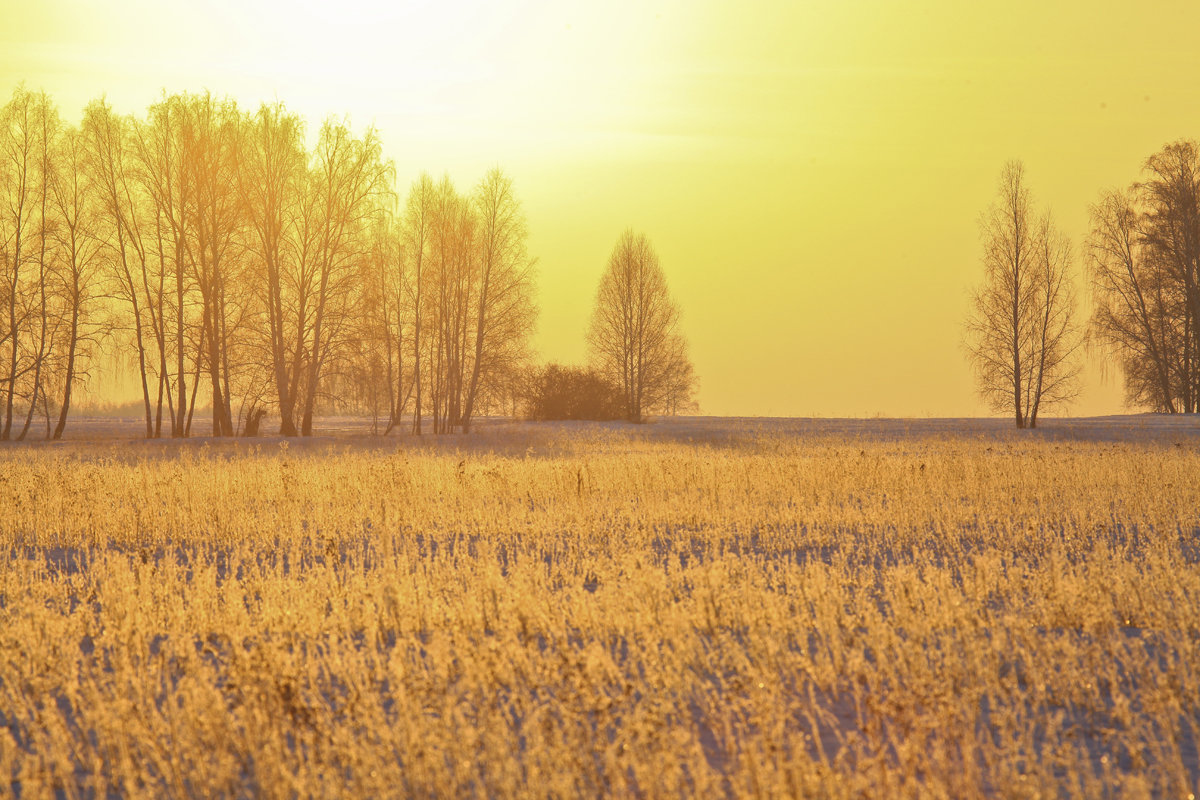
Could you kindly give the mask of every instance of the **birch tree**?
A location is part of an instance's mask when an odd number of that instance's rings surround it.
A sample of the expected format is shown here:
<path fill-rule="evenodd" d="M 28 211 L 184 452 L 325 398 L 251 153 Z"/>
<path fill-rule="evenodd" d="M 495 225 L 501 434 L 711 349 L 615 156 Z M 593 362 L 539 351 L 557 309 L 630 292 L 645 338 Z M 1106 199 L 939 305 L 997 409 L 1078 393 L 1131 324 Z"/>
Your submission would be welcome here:
<path fill-rule="evenodd" d="M 61 344 L 63 359 L 62 391 L 58 419 L 52 434 L 53 439 L 60 439 L 66 427 L 81 358 L 95 343 L 95 306 L 98 300 L 101 242 L 96 230 L 98 205 L 87 169 L 87 146 L 84 134 L 74 127 L 64 133 L 57 154 L 59 164 L 51 189 L 54 210 L 59 222 L 54 231 L 59 256 L 58 283 L 62 329 Z"/>
<path fill-rule="evenodd" d="M 679 310 L 669 291 L 659 259 L 646 236 L 627 230 L 620 238 L 611 255 L 597 292 L 596 304 L 588 334 L 588 342 L 594 362 L 601 373 L 622 389 L 626 419 L 640 423 L 648 412 L 661 409 L 670 402 L 677 404 L 687 401 L 680 394 L 679 375 L 691 373 L 686 343 L 679 330 Z"/>
<path fill-rule="evenodd" d="M 20 86 L 0 112 L 0 253 L 3 257 L 3 281 L 0 287 L 4 316 L 0 332 L 0 357 L 4 358 L 0 379 L 3 383 L 0 405 L 0 439 L 10 439 L 18 400 L 28 403 L 26 421 L 19 438 L 26 432 L 41 390 L 41 374 L 48 342 L 48 325 L 46 305 L 47 245 L 51 224 L 48 214 L 48 185 L 52 175 L 51 152 L 59 124 L 57 112 L 45 93 L 34 93 Z"/>
<path fill-rule="evenodd" d="M 370 128 L 362 138 L 354 138 L 346 125 L 327 120 L 321 131 L 310 179 L 313 183 L 313 202 L 309 209 L 315 234 L 313 255 L 317 277 L 312 329 L 309 347 L 301 432 L 305 436 L 311 435 L 322 372 L 339 343 L 348 310 L 356 260 L 361 258 L 369 246 L 367 234 L 374 216 L 380 212 L 381 202 L 390 191 L 391 164 L 383 159 L 381 144 L 375 131 Z"/>
<path fill-rule="evenodd" d="M 984 277 L 973 298 L 973 308 L 967 322 L 967 349 L 976 373 L 980 393 L 996 411 L 1010 411 L 1018 428 L 1035 427 L 1041 409 L 1069 402 L 1077 394 L 1079 334 L 1075 321 L 1075 297 L 1070 277 L 1070 248 L 1047 216 L 1035 217 L 1029 191 L 1024 182 L 1024 170 L 1021 162 L 1009 162 L 1002 171 L 998 199 L 981 220 Z"/>

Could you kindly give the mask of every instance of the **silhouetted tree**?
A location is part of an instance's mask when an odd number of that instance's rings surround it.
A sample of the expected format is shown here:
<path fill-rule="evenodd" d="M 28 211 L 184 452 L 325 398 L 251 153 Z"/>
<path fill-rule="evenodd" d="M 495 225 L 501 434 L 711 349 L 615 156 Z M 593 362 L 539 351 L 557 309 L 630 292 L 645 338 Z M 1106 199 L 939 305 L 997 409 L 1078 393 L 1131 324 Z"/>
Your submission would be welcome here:
<path fill-rule="evenodd" d="M 250 234 L 247 245 L 259 273 L 253 278 L 261 306 L 266 312 L 266 328 L 259 337 L 265 339 L 280 422 L 280 435 L 293 436 L 298 434 L 295 416 L 305 328 L 308 318 L 310 287 L 299 213 L 308 178 L 303 123 L 297 115 L 288 113 L 282 104 L 263 104 L 254 116 L 245 118 L 237 171 L 239 191 Z"/>
<path fill-rule="evenodd" d="M 670 295 L 658 257 L 645 236 L 629 230 L 622 235 L 612 253 L 600 283 L 588 337 L 593 361 L 599 371 L 621 388 L 625 417 L 639 423 L 646 412 L 680 406 L 689 400 L 694 379 L 685 341 L 678 330 L 679 310 Z"/>
<path fill-rule="evenodd" d="M 1200 410 L 1200 149 L 1193 141 L 1178 141 L 1168 145 L 1148 159 L 1145 166 L 1146 178 L 1139 186 L 1143 201 L 1143 237 L 1155 268 L 1165 280 L 1165 300 L 1177 344 L 1173 360 L 1175 376 L 1173 392 L 1181 409 L 1189 413 Z"/>
<path fill-rule="evenodd" d="M 409 297 L 413 311 L 412 359 L 415 402 L 412 433 L 422 434 L 424 388 L 428 385 L 423 380 L 425 372 L 423 368 L 423 331 L 427 315 L 424 289 L 428 281 L 426 276 L 432 241 L 432 231 L 435 197 L 436 190 L 430 175 L 423 173 L 410 189 L 405 206 L 402 227 L 402 256 L 411 275 L 409 282 Z"/>
<path fill-rule="evenodd" d="M 383 159 L 381 144 L 375 131 L 370 128 L 362 138 L 355 138 L 345 125 L 329 120 L 322 126 L 312 170 L 313 201 L 307 210 L 310 228 L 315 232 L 313 257 L 316 268 L 314 307 L 311 335 L 308 346 L 308 360 L 301 428 L 302 435 L 311 435 L 319 385 L 325 366 L 333 360 L 334 352 L 343 342 L 344 325 L 353 307 L 355 265 L 369 247 L 369 232 L 375 218 L 381 211 L 380 203 L 390 191 L 391 164 Z"/>
<path fill-rule="evenodd" d="M 87 152 L 84 133 L 71 127 L 63 133 L 56 155 L 59 163 L 51 187 L 52 204 L 58 220 L 54 235 L 57 247 L 57 275 L 58 317 L 63 329 L 60 336 L 61 347 L 65 348 L 59 416 L 51 438 L 60 439 L 65 429 L 71 405 L 73 388 L 77 378 L 82 345 L 85 350 L 93 343 L 95 304 L 98 300 L 101 241 L 96 230 L 97 204 L 92 183 L 86 171 Z"/>
<path fill-rule="evenodd" d="M 0 112 L 0 253 L 3 257 L 4 274 L 0 292 L 7 318 L 0 333 L 0 346 L 7 345 L 7 358 L 0 373 L 4 391 L 0 422 L 0 439 L 10 439 L 18 397 L 28 404 L 25 424 L 18 438 L 24 438 L 42 390 L 42 370 L 47 353 L 49 326 L 47 306 L 47 243 L 53 223 L 48 213 L 49 187 L 53 172 L 52 153 L 60 125 L 57 110 L 44 92 L 34 93 L 20 86 Z"/>
<path fill-rule="evenodd" d="M 104 103 L 92 103 L 85 117 L 105 205 L 114 272 L 120 294 L 129 304 L 145 410 L 147 437 L 161 435 L 162 404 L 165 394 L 174 438 L 188 436 L 201 369 L 204 325 L 196 317 L 193 241 L 195 191 L 186 159 L 187 113 L 185 97 L 166 96 L 149 108 L 146 121 L 120 120 Z M 152 411 L 150 375 L 157 371 L 157 400 Z M 189 360 L 192 368 L 191 393 L 188 389 Z M 158 358 L 150 348 L 156 344 Z"/>
<path fill-rule="evenodd" d="M 469 353 L 470 369 L 467 375 L 460 424 L 463 432 L 468 432 L 481 394 L 487 394 L 505 373 L 516 369 L 526 355 L 526 343 L 536 321 L 536 308 L 533 301 L 532 262 L 527 253 L 526 243 L 528 234 L 525 218 L 513 193 L 512 182 L 499 168 L 490 171 L 480 183 L 473 198 L 473 210 L 477 218 L 476 235 L 477 288 L 471 298 L 474 305 L 473 352 Z"/>
<path fill-rule="evenodd" d="M 1125 380 L 1127 402 L 1170 413 L 1200 411 L 1200 148 L 1192 141 L 1169 143 L 1145 162 L 1144 179 L 1125 190 L 1105 193 L 1092 209 L 1092 230 L 1088 241 L 1095 311 L 1091 325 L 1097 339 L 1119 358 Z"/>
<path fill-rule="evenodd" d="M 383 433 L 388 434 L 399 425 L 406 410 L 414 388 L 411 369 L 406 370 L 405 349 L 406 336 L 411 332 L 413 312 L 408 299 L 409 275 L 402 245 L 398 220 L 390 211 L 378 216 L 372 229 L 370 253 L 363 261 L 363 271 L 359 280 L 360 288 L 359 358 L 356 371 L 359 385 L 370 395 L 370 404 L 374 418 L 386 403 L 388 419 Z"/>
<path fill-rule="evenodd" d="M 1091 230 L 1088 240 L 1088 257 L 1094 301 L 1094 310 L 1091 324 L 1098 341 L 1117 354 L 1124 372 L 1127 402 L 1173 413 L 1177 410 L 1177 373 L 1178 335 L 1171 312 L 1171 282 L 1159 259 L 1154 257 L 1143 233 L 1144 217 L 1139 207 L 1138 190 L 1131 189 L 1106 192 L 1091 208 Z"/>
<path fill-rule="evenodd" d="M 1074 318 L 1076 302 L 1070 276 L 1070 246 L 1047 216 L 1035 218 L 1021 162 L 1009 162 L 1002 172 L 998 201 L 983 215 L 982 222 L 984 281 L 974 295 L 973 309 L 967 323 L 967 347 L 979 381 L 979 390 L 995 409 L 1012 411 L 1017 428 L 1036 427 L 1039 412 L 1046 406 L 1068 402 L 1077 394 L 1078 356 L 1081 340 Z"/>
<path fill-rule="evenodd" d="M 202 353 L 210 381 L 214 436 L 231 436 L 235 434 L 231 396 L 230 353 L 237 328 L 238 310 L 233 294 L 238 289 L 236 252 L 242 220 L 240 203 L 237 193 L 236 160 L 240 119 L 235 105 L 229 101 L 220 101 L 207 94 L 185 97 L 184 138 L 185 179 L 194 187 L 194 203 L 190 208 L 195 236 L 189 253 L 202 303 L 204 348 Z"/>
<path fill-rule="evenodd" d="M 17 440 L 23 440 L 29 431 L 39 400 L 46 406 L 47 398 L 44 383 L 47 359 L 50 355 L 52 335 L 57 331 L 58 318 L 52 319 L 50 288 L 52 271 L 49 241 L 58 222 L 53 216 L 50 199 L 52 185 L 56 179 L 55 153 L 61 133 L 61 124 L 57 109 L 43 91 L 34 96 L 33 117 L 36 160 L 34 168 L 38 206 L 38 237 L 37 270 L 33 275 L 37 298 L 36 309 L 33 313 L 32 338 L 36 337 L 36 350 L 31 350 L 33 369 L 30 384 L 30 397 L 24 423 Z M 6 418 L 6 434 L 8 429 L 8 422 Z"/>

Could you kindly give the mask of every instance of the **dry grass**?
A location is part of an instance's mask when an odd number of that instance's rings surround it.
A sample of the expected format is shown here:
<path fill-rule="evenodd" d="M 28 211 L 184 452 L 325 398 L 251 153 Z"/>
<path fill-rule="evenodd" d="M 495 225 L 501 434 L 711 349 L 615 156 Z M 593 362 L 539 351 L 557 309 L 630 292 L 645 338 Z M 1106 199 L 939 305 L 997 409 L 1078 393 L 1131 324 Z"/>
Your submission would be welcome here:
<path fill-rule="evenodd" d="M 23 796 L 686 796 L 1190 796 L 1200 780 L 1200 453 L 1193 444 L 1056 441 L 1010 436 L 809 437 L 762 428 L 717 447 L 585 427 L 522 454 L 416 448 L 204 448 L 150 456 L 78 446 L 0 451 L 0 783 Z"/>

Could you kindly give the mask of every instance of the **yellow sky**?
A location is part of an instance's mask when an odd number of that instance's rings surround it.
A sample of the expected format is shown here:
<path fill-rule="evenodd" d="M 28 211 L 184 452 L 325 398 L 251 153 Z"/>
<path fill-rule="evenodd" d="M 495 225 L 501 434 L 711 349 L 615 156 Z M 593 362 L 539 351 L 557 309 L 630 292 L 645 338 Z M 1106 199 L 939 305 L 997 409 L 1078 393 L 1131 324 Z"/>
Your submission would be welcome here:
<path fill-rule="evenodd" d="M 581 362 L 594 289 L 614 241 L 630 225 L 651 236 L 683 311 L 706 414 L 963 416 L 982 413 L 959 342 L 970 289 L 979 274 L 977 218 L 990 201 L 1004 160 L 1022 158 L 1032 187 L 1081 249 L 1089 205 L 1101 189 L 1133 181 L 1144 158 L 1173 138 L 1200 137 L 1200 85 L 1194 37 L 1200 26 L 1200 5 L 1193 2 L 963 2 L 959 0 L 849 0 L 814 2 L 631 0 L 583 3 L 560 0 L 384 2 L 289 0 L 0 0 L 0 92 L 21 82 L 50 92 L 70 120 L 102 93 L 121 111 L 140 112 L 162 91 L 211 89 L 251 107 L 277 97 L 316 126 L 326 114 L 348 114 L 357 127 L 375 123 L 405 185 L 420 171 L 448 172 L 464 190 L 496 163 L 511 173 L 530 220 L 532 251 L 538 258 L 542 318 L 536 342 L 544 358 Z M 1120 411 L 1120 383 L 1091 362 L 1077 414 Z"/>

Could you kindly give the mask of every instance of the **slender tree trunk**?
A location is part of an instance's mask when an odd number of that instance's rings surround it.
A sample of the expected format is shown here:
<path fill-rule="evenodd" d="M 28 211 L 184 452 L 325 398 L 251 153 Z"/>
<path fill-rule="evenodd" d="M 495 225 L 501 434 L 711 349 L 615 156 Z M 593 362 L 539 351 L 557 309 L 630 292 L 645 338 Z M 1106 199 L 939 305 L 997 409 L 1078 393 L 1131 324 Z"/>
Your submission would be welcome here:
<path fill-rule="evenodd" d="M 319 301 L 315 319 L 312 350 L 308 367 L 307 381 L 301 426 L 301 435 L 307 437 L 312 435 L 312 431 L 318 380 L 320 372 L 321 342 L 323 315 L 323 302 Z"/>
<path fill-rule="evenodd" d="M 320 365 L 321 341 L 324 305 L 323 298 L 318 298 L 318 305 L 314 324 L 313 345 L 308 370 L 306 393 L 301 426 L 301 435 L 307 437 L 312 435 L 312 429 Z M 325 283 L 323 278 L 322 283 L 322 294 L 324 293 Z"/>
<path fill-rule="evenodd" d="M 296 336 L 287 396 L 281 399 L 281 415 L 286 423 L 281 422 L 281 434 L 291 436 L 299 435 L 299 431 L 296 426 L 296 403 L 299 398 L 301 389 L 300 379 L 304 372 L 305 338 L 304 328 L 307 317 L 307 302 L 303 295 L 299 302 L 297 318 Z M 306 279 L 304 293 L 307 294 L 307 281 Z"/>
<path fill-rule="evenodd" d="M 131 278 L 127 275 L 134 313 L 136 346 L 137 350 L 139 370 L 144 406 L 146 434 L 147 439 L 153 438 L 153 425 L 151 403 L 147 377 L 143 326 L 140 310 L 140 304 L 136 299 L 136 289 Z"/>
<path fill-rule="evenodd" d="M 279 266 L 274 253 L 268 253 L 269 313 L 270 317 L 272 344 L 272 365 L 281 417 L 280 434 L 288 437 L 297 435 L 293 414 L 293 401 L 287 366 L 287 356 L 284 343 L 285 337 L 283 324 L 282 289 Z"/>
<path fill-rule="evenodd" d="M 185 404 L 187 408 L 186 421 L 182 434 L 185 438 L 189 436 L 198 393 L 203 362 L 203 358 L 208 332 L 208 316 L 204 315 L 199 346 L 197 350 L 190 402 Z"/>
<path fill-rule="evenodd" d="M 213 436 L 220 437 L 231 435 L 225 425 L 224 406 L 225 408 L 221 377 L 221 358 L 219 336 L 219 321 L 215 319 L 216 305 L 215 301 L 210 297 L 209 329 L 207 361 L 212 390 Z"/>
<path fill-rule="evenodd" d="M 74 288 L 71 327 L 68 345 L 68 357 L 63 399 L 57 424 L 54 429 L 52 436 L 54 440 L 60 440 L 66 427 L 69 410 L 71 404 L 78 335 L 79 305 L 79 289 L 77 281 Z"/>
<path fill-rule="evenodd" d="M 23 226 L 24 187 L 25 177 L 22 173 L 20 192 L 21 200 L 16 209 L 16 228 L 12 275 L 8 307 L 10 346 L 8 389 L 6 394 L 3 430 L 0 433 L 0 439 L 9 440 L 11 431 L 18 360 L 18 347 L 19 333 L 16 315 L 16 301 L 19 290 Z"/>
<path fill-rule="evenodd" d="M 46 175 L 48 168 L 48 143 L 43 136 L 43 174 L 41 203 L 39 268 L 40 322 L 40 336 L 34 371 L 34 385 L 33 396 L 18 441 L 23 441 L 32 423 L 41 387 L 41 377 L 43 362 L 45 358 L 48 321 L 47 316 L 46 273 L 46 209 L 49 191 Z"/>
<path fill-rule="evenodd" d="M 236 435 L 232 413 L 232 394 L 230 385 L 228 324 L 225 304 L 226 300 L 223 277 L 220 282 L 220 287 L 218 307 L 221 334 L 220 341 L 221 365 L 223 388 L 223 403 L 222 412 L 225 435 L 230 436 Z"/>
<path fill-rule="evenodd" d="M 148 304 L 151 312 L 151 319 L 155 340 L 159 353 L 157 397 L 155 407 L 154 438 L 160 438 L 162 433 L 163 402 L 167 376 L 165 312 L 163 300 L 163 286 L 161 276 L 157 294 L 158 304 L 156 312 L 154 297 L 151 293 L 146 268 L 146 260 L 143 253 L 141 258 L 142 264 L 143 281 L 146 291 Z"/>
<path fill-rule="evenodd" d="M 1012 305 L 1012 346 L 1013 368 L 1013 387 L 1015 422 L 1017 428 L 1024 428 L 1026 423 L 1022 408 L 1022 368 L 1020 348 L 1019 307 L 1019 281 L 1014 281 L 1014 293 Z"/>
<path fill-rule="evenodd" d="M 405 392 L 403 365 L 403 328 L 402 295 L 402 289 L 397 292 L 395 299 L 396 303 L 396 335 L 394 344 L 395 360 L 395 372 L 394 379 L 392 374 L 393 366 L 392 362 L 393 340 L 390 333 L 386 334 L 388 355 L 389 389 L 394 385 L 395 392 L 393 397 L 389 397 L 390 413 L 390 418 L 384 432 L 385 437 L 400 424 L 405 406 L 407 405 L 408 397 Z M 387 326 L 385 321 L 385 331 Z"/>
<path fill-rule="evenodd" d="M 422 316 L 423 310 L 421 304 L 421 254 L 418 254 L 418 264 L 416 276 L 417 287 L 414 309 L 414 371 L 415 393 L 415 406 L 412 432 L 417 435 L 422 434 L 422 382 L 421 349 Z"/>
<path fill-rule="evenodd" d="M 187 401 L 186 384 L 185 347 L 184 268 L 184 249 L 182 240 L 176 233 L 175 238 L 176 260 L 175 266 L 177 313 L 176 338 L 177 382 L 178 402 L 176 408 L 178 416 L 174 429 L 177 437 L 186 438 L 189 432 L 192 414 Z M 197 354 L 197 363 L 199 363 L 199 354 Z"/>
<path fill-rule="evenodd" d="M 10 351 L 8 389 L 5 402 L 5 418 L 3 430 L 0 434 L 0 439 L 8 440 L 10 436 L 17 369 L 17 353 L 18 333 L 16 319 L 17 276 L 20 268 L 14 270 L 14 276 L 9 301 L 9 326 L 11 347 Z M 19 263 L 19 234 L 18 237 L 17 256 L 15 260 Z"/>
<path fill-rule="evenodd" d="M 312 435 L 312 429 L 318 381 L 323 353 L 323 345 L 322 341 L 324 317 L 328 293 L 328 284 L 331 270 L 330 257 L 330 247 L 327 241 L 322 248 L 323 259 L 320 284 L 314 323 L 313 343 L 308 372 L 308 382 L 303 414 L 301 434 L 306 437 Z"/>
<path fill-rule="evenodd" d="M 155 411 L 154 438 L 161 438 L 162 430 L 163 405 L 166 379 L 164 374 L 160 369 L 158 381 Z"/>

